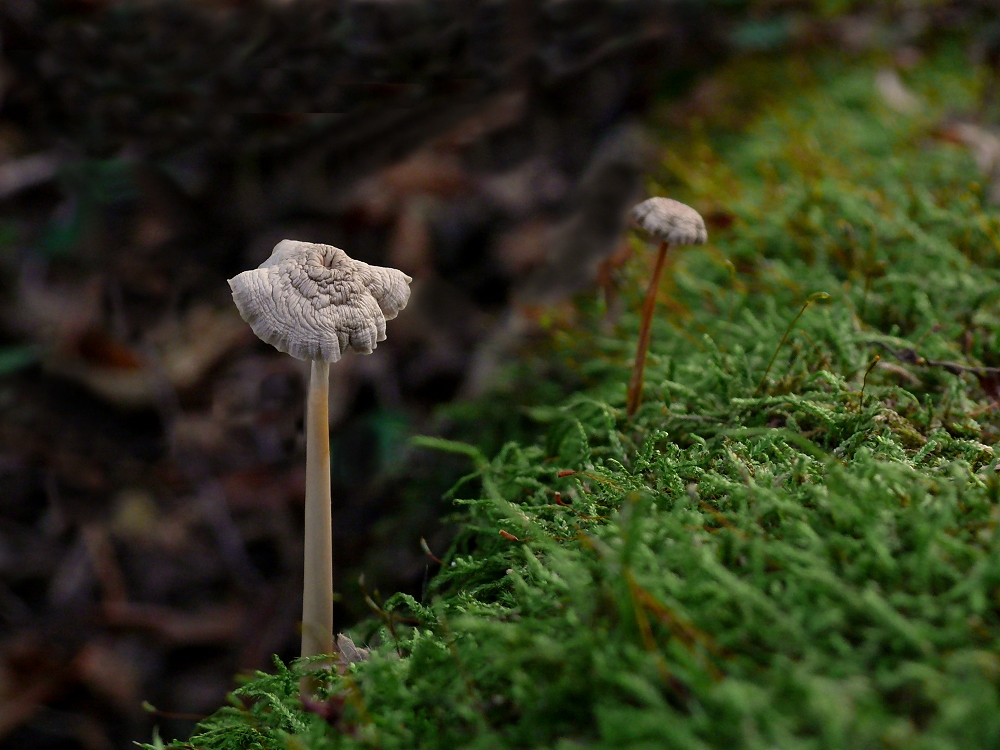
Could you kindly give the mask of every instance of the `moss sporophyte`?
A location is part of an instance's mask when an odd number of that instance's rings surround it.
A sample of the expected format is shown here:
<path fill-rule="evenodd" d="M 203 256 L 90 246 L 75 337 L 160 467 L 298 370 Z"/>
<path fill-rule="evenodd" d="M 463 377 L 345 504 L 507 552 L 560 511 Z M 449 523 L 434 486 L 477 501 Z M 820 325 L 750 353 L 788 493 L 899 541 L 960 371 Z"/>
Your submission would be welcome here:
<path fill-rule="evenodd" d="M 385 617 L 356 625 L 355 635 L 374 646 L 368 659 L 328 673 L 304 709 L 298 682 L 308 665 L 278 665 L 236 689 L 232 703 L 201 724 L 185 746 L 207 750 L 537 748 L 739 748 L 976 750 L 1000 747 L 1000 413 L 993 407 L 1000 392 L 1000 213 L 983 199 L 976 163 L 965 147 L 937 136 L 943 118 L 974 109 L 982 80 L 963 52 L 944 45 L 900 77 L 925 104 L 911 115 L 884 105 L 874 82 L 885 59 L 753 56 L 721 70 L 713 90 L 721 99 L 697 128 L 664 127 L 666 158 L 650 190 L 703 208 L 713 242 L 685 250 L 660 282 L 669 296 L 650 323 L 641 408 L 627 418 L 627 392 L 649 281 L 633 264 L 622 269 L 633 304 L 610 333 L 600 302 L 581 297 L 576 325 L 555 330 L 546 349 L 532 348 L 496 393 L 448 408 L 449 440 L 427 437 L 419 446 L 455 453 L 468 471 L 446 497 L 456 504 L 457 536 L 420 597 L 398 594 L 378 603 Z M 817 289 L 832 295 L 823 306 L 808 302 Z"/>

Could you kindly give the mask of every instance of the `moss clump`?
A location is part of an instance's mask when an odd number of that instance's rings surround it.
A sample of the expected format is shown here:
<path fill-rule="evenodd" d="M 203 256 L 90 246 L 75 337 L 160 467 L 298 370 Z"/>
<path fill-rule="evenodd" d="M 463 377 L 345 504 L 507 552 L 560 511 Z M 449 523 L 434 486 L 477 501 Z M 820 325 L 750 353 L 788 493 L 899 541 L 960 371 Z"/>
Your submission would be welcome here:
<path fill-rule="evenodd" d="M 235 703 L 204 722 L 184 747 L 207 748 L 689 748 L 987 748 L 1000 744 L 1000 487 L 993 445 L 1000 435 L 994 375 L 922 364 L 921 357 L 979 367 L 1000 361 L 1000 214 L 984 204 L 973 161 L 961 147 L 933 138 L 944 107 L 968 107 L 976 94 L 976 76 L 946 47 L 906 77 L 925 104 L 920 114 L 902 116 L 880 103 L 873 84 L 877 63 L 821 57 L 740 64 L 722 75 L 734 103 L 757 78 L 777 82 L 754 113 L 723 101 L 695 133 L 672 139 L 658 189 L 698 207 L 714 227 L 711 245 L 675 256 L 653 337 L 644 404 L 631 423 L 622 416 L 637 316 L 621 321 L 624 334 L 600 335 L 597 304 L 572 331 L 556 332 L 549 364 L 575 369 L 586 385 L 557 404 L 532 408 L 538 439 L 507 444 L 491 459 L 469 446 L 427 439 L 422 446 L 467 453 L 472 472 L 452 490 L 463 529 L 421 603 L 401 594 L 386 600 L 372 658 L 330 678 L 322 701 L 305 711 L 298 702 L 295 670 L 256 676 L 236 692 Z M 831 297 L 808 307 L 789 334 L 789 323 L 817 291 Z M 629 283 L 636 311 L 642 283 L 638 262 Z M 744 121 L 736 129 L 725 120 L 729 111 Z M 764 371 L 787 333 L 770 373 Z"/>

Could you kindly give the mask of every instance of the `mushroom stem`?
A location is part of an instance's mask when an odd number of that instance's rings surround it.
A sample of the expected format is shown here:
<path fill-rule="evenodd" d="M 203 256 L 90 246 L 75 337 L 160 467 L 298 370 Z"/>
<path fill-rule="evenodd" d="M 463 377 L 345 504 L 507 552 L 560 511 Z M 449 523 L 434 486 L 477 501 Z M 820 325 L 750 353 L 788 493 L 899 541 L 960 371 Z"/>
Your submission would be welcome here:
<path fill-rule="evenodd" d="M 305 657 L 333 653 L 333 604 L 331 486 L 328 401 L 329 395 L 329 363 L 321 360 L 312 362 L 306 414 L 306 480 L 302 635 L 301 656 Z"/>
<path fill-rule="evenodd" d="M 637 350 L 632 373 L 627 392 L 626 412 L 628 417 L 632 417 L 641 403 L 643 391 L 645 363 L 650 341 L 651 327 L 659 284 L 669 247 L 669 243 L 665 241 L 660 241 L 658 255 L 646 294 L 642 310 Z"/>

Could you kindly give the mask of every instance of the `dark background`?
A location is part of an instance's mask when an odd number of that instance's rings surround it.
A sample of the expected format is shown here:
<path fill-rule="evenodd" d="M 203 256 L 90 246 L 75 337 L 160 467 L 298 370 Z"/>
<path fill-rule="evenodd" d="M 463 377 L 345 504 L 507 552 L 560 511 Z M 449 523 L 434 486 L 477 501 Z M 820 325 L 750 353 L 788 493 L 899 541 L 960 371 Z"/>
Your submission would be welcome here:
<path fill-rule="evenodd" d="M 823 3 L 672 2 L 667 0 L 303 0 L 295 2 L 150 2 L 2 0 L 0 6 L 0 740 L 1 750 L 128 748 L 159 724 L 165 737 L 187 734 L 195 719 L 219 707 L 237 672 L 268 667 L 271 654 L 297 655 L 301 578 L 304 365 L 256 340 L 233 306 L 225 279 L 258 265 L 283 237 L 335 244 L 362 261 L 399 268 L 414 277 L 411 302 L 372 357 L 348 356 L 331 370 L 336 622 L 343 629 L 369 614 L 362 595 L 403 590 L 418 596 L 434 566 L 419 541 L 440 554 L 450 541 L 440 496 L 467 467 L 462 461 L 410 450 L 406 439 L 417 432 L 476 438 L 489 450 L 502 430 L 462 423 L 461 408 L 493 387 L 509 362 L 540 337 L 539 310 L 563 310 L 571 296 L 599 284 L 612 300 L 616 269 L 628 260 L 624 215 L 645 193 L 645 176 L 657 163 L 656 137 L 641 125 L 653 105 L 697 107 L 700 80 L 731 54 L 778 54 L 816 44 L 893 47 L 936 30 L 971 26 L 987 5 L 862 4 L 839 16 Z M 570 386 L 574 374 L 541 371 L 537 377 Z M 987 58 L 992 38 L 988 24 L 976 39 Z"/>

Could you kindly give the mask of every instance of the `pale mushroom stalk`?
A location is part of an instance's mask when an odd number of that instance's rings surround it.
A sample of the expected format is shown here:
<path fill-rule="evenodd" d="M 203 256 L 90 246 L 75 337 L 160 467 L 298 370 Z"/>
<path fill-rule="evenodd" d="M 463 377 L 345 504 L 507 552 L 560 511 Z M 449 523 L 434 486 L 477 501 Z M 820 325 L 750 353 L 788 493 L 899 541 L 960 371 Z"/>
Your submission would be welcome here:
<path fill-rule="evenodd" d="M 332 517 L 329 424 L 329 362 L 312 360 L 306 412 L 306 471 L 303 599 L 301 654 L 307 656 L 333 653 Z"/>
<path fill-rule="evenodd" d="M 344 251 L 329 245 L 283 240 L 259 268 L 241 273 L 229 281 L 237 308 L 259 338 L 296 358 L 311 362 L 306 419 L 306 488 L 302 637 L 302 657 L 333 654 L 332 520 L 328 404 L 330 363 L 338 361 L 347 348 L 369 355 L 386 336 L 386 321 L 395 317 L 408 301 L 410 277 L 394 269 L 372 266 L 349 258 Z"/>
<path fill-rule="evenodd" d="M 657 197 L 644 201 L 632 209 L 631 218 L 634 224 L 659 240 L 658 254 L 642 308 L 637 349 L 626 398 L 626 415 L 631 418 L 637 411 L 642 401 L 645 367 L 651 335 L 651 328 L 660 281 L 670 245 L 703 244 L 707 239 L 707 231 L 703 220 L 698 212 L 686 205 L 671 199 Z"/>

